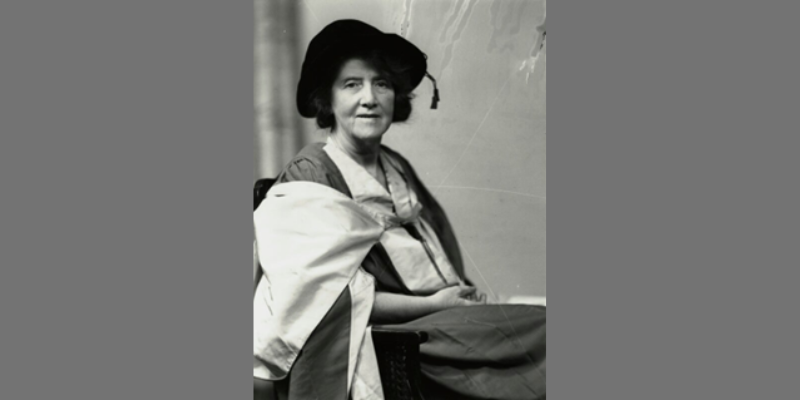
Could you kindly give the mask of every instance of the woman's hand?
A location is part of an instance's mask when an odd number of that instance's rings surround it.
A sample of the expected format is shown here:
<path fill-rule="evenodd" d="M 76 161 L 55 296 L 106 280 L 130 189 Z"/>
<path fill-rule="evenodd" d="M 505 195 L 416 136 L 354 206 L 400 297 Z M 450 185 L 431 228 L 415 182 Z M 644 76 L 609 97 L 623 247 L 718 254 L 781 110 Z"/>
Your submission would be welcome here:
<path fill-rule="evenodd" d="M 488 294 L 479 289 L 475 288 L 475 292 L 467 299 L 477 302 L 481 304 L 497 304 L 498 302 L 492 297 Z"/>
<path fill-rule="evenodd" d="M 462 283 L 460 287 L 470 289 L 469 293 L 464 296 L 465 299 L 476 303 L 483 304 L 497 304 L 498 302 L 494 297 L 481 290 L 476 287 L 466 285 Z"/>
<path fill-rule="evenodd" d="M 477 288 L 469 286 L 451 286 L 440 290 L 429 297 L 433 308 L 437 311 L 459 306 L 466 306 L 482 304 L 486 304 L 486 296 L 478 293 Z"/>
<path fill-rule="evenodd" d="M 491 302 L 486 295 L 480 292 L 477 288 L 464 285 L 444 288 L 433 294 L 426 296 L 405 295 L 383 292 L 376 292 L 370 321 L 377 324 L 394 323 L 403 323 L 426 315 L 453 307 L 486 304 Z"/>

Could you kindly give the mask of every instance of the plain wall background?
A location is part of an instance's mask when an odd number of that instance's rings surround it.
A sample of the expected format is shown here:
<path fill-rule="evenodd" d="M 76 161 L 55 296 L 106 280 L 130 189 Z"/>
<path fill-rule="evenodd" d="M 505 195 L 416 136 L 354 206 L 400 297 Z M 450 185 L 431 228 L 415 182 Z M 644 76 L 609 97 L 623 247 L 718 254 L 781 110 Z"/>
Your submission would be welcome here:
<path fill-rule="evenodd" d="M 401 34 L 428 54 L 428 70 L 437 80 L 441 97 L 438 110 L 431 110 L 432 83 L 426 78 L 415 91 L 414 110 L 409 122 L 392 125 L 383 142 L 406 156 L 446 210 L 460 242 L 468 275 L 478 286 L 502 295 L 546 295 L 546 42 L 544 38 L 545 2 L 517 0 L 492 1 L 464 0 L 452 1 L 436 0 L 350 1 L 302 0 L 297 9 L 301 24 L 299 43 L 301 60 L 310 39 L 330 22 L 339 19 L 359 19 L 387 32 Z M 312 120 L 303 120 L 307 140 L 324 140 L 325 133 L 316 129 Z"/>

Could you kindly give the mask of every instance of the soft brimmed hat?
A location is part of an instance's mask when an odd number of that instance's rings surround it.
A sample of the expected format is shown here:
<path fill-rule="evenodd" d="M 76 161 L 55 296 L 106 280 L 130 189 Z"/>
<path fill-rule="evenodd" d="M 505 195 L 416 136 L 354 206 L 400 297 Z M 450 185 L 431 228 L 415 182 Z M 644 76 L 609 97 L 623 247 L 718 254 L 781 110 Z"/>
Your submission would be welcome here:
<path fill-rule="evenodd" d="M 398 35 L 383 32 L 372 26 L 357 20 L 338 20 L 328 25 L 313 38 L 308 47 L 302 67 L 300 80 L 298 85 L 296 102 L 299 113 L 304 117 L 310 118 L 316 116 L 316 109 L 312 102 L 312 93 L 319 87 L 326 68 L 331 68 L 335 59 L 344 52 L 376 49 L 380 50 L 392 67 L 395 73 L 402 74 L 412 90 L 417 87 L 426 75 L 427 66 L 426 55 L 410 42 Z M 438 99 L 438 90 L 435 89 L 433 109 Z"/>

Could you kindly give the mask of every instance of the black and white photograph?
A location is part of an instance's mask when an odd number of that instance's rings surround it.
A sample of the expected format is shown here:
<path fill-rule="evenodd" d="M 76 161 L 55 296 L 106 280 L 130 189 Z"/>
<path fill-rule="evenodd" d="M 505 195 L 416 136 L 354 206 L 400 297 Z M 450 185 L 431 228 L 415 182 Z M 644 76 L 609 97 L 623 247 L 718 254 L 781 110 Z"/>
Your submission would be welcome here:
<path fill-rule="evenodd" d="M 2 376 L 0 399 L 509 400 L 560 399 L 794 399 L 797 383 L 796 279 L 798 262 L 797 117 L 796 5 L 792 2 L 559 2 L 547 21 L 546 0 L 295 0 L 124 2 L 74 1 L 0 1 L 2 238 L 0 283 Z M 552 91 L 547 95 L 548 36 L 556 39 L 556 51 L 550 53 Z"/>
<path fill-rule="evenodd" d="M 1 1 L 0 179 L 2 186 L 0 399 L 508 400 L 557 399 L 794 399 L 797 383 L 796 279 L 798 262 L 797 117 L 796 4 L 785 2 L 560 2 L 547 21 L 546 0 L 297 0 L 122 2 L 74 1 Z M 557 46 L 550 58 L 552 92 L 547 96 L 547 22 Z"/>
<path fill-rule="evenodd" d="M 546 399 L 546 4 L 544 0 L 399 0 L 389 1 L 255 0 L 254 97 L 255 136 L 253 277 L 254 398 L 258 399 Z"/>

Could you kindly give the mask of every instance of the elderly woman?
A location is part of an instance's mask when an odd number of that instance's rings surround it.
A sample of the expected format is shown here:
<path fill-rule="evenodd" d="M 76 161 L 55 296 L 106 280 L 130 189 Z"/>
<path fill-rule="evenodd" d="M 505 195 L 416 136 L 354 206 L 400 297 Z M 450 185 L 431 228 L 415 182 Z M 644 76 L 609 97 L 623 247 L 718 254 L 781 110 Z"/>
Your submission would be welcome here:
<path fill-rule="evenodd" d="M 439 99 L 434 80 L 426 72 L 426 57 L 417 47 L 397 35 L 386 34 L 360 21 L 346 20 L 331 23 L 310 42 L 297 91 L 297 107 L 302 116 L 316 119 L 318 126 L 329 130 L 327 142 L 308 145 L 287 165 L 255 215 L 257 248 L 263 272 L 254 299 L 255 377 L 275 381 L 282 397 L 305 399 L 383 398 L 368 327 L 374 323 L 400 330 L 424 330 L 430 339 L 421 345 L 422 387 L 426 399 L 533 399 L 545 397 L 545 310 L 541 307 L 518 305 L 492 305 L 465 277 L 458 244 L 444 211 L 419 179 L 406 159 L 380 143 L 393 123 L 406 121 L 411 114 L 411 94 L 426 75 L 434 82 L 433 109 Z"/>

